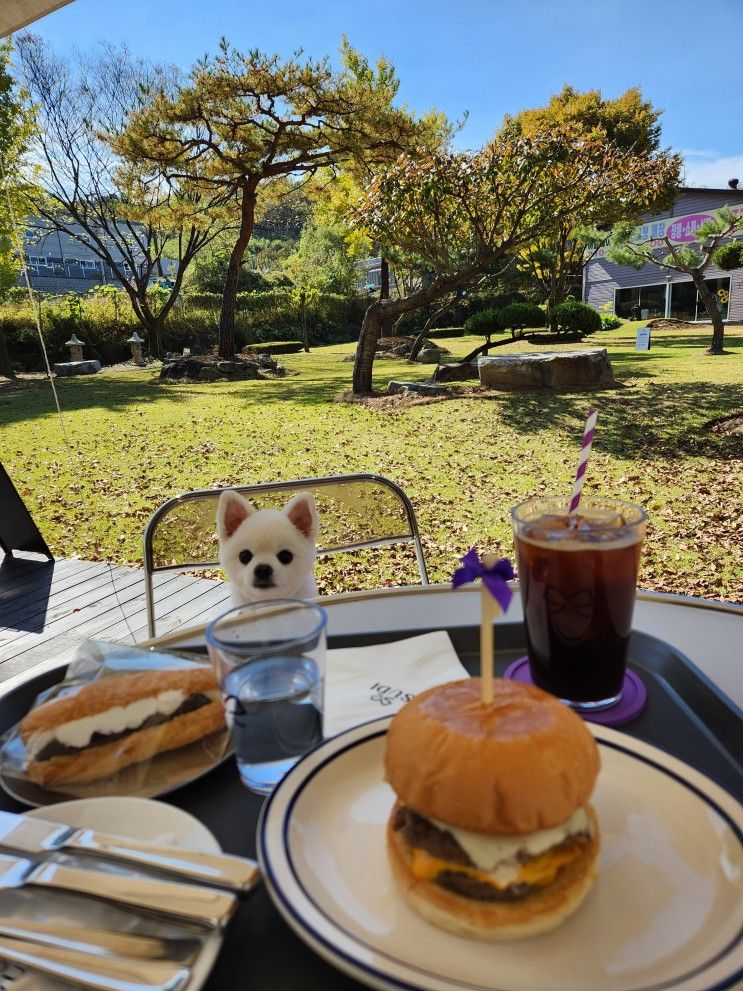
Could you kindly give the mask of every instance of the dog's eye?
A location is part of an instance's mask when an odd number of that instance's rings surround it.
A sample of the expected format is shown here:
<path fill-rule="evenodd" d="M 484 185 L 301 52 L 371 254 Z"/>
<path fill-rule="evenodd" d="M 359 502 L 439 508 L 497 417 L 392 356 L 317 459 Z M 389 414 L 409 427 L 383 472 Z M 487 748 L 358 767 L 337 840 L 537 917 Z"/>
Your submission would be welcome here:
<path fill-rule="evenodd" d="M 239 559 L 241 563 L 245 565 L 249 564 L 253 557 L 253 553 L 246 549 L 243 549 L 239 554 Z"/>
<path fill-rule="evenodd" d="M 287 550 L 281 550 L 277 555 L 278 560 L 281 564 L 286 565 L 290 564 L 293 559 L 293 555 L 291 551 Z"/>

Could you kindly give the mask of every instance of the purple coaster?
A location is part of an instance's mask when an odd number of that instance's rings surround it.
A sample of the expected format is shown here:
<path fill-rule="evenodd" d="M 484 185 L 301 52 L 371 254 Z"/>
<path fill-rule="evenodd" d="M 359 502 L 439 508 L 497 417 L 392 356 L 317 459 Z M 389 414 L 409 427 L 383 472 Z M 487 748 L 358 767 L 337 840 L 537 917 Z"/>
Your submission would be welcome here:
<path fill-rule="evenodd" d="M 620 726 L 637 717 L 645 707 L 647 698 L 644 684 L 636 673 L 627 669 L 625 675 L 620 699 L 611 707 L 594 712 L 574 710 L 587 721 L 609 726 Z M 511 663 L 502 677 L 527 684 L 534 684 L 529 668 L 528 657 L 524 656 Z"/>

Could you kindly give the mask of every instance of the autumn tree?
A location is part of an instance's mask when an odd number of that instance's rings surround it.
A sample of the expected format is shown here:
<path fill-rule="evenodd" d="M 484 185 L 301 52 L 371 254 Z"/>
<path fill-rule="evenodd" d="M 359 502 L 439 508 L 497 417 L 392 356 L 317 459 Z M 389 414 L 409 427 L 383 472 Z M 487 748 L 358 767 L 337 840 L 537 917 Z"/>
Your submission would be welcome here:
<path fill-rule="evenodd" d="M 328 60 L 317 61 L 297 54 L 286 60 L 253 50 L 243 54 L 223 40 L 217 55 L 196 63 L 187 81 L 172 93 L 163 87 L 152 86 L 145 106 L 132 115 L 127 132 L 114 146 L 156 181 L 191 182 L 203 188 L 220 191 L 235 200 L 239 223 L 225 279 L 219 329 L 219 354 L 231 358 L 235 349 L 235 307 L 238 276 L 242 259 L 253 232 L 259 199 L 273 183 L 288 178 L 301 179 L 355 160 L 386 161 L 413 142 L 420 126 L 406 109 L 394 106 L 399 84 L 393 67 L 382 58 L 373 67 L 343 40 L 341 71 L 333 71 Z"/>
<path fill-rule="evenodd" d="M 18 281 L 22 264 L 22 230 L 25 217 L 24 206 L 27 197 L 33 190 L 33 171 L 28 161 L 28 154 L 35 127 L 34 113 L 25 100 L 11 73 L 10 63 L 12 51 L 10 41 L 0 42 L 0 301 Z M 0 326 L 0 375 L 10 378 L 14 377 L 4 332 Z"/>
<path fill-rule="evenodd" d="M 284 266 L 285 271 L 296 287 L 323 292 L 348 294 L 354 290 L 357 273 L 354 263 L 354 257 L 340 225 L 325 221 L 322 217 L 312 215 L 305 225 L 295 251 L 287 259 Z"/>
<path fill-rule="evenodd" d="M 582 272 L 585 265 L 606 236 L 596 225 L 606 230 L 617 221 L 637 221 L 644 212 L 670 205 L 678 184 L 678 177 L 669 171 L 665 187 L 654 182 L 629 189 L 617 185 L 617 194 L 613 199 L 606 197 L 601 204 L 587 203 L 576 213 L 568 216 L 549 235 L 538 238 L 519 252 L 519 263 L 541 288 L 548 312 L 571 295 L 580 296 Z M 599 90 L 578 91 L 566 84 L 544 107 L 528 109 L 514 116 L 505 116 L 500 134 L 531 137 L 553 127 L 575 126 L 588 138 L 608 141 L 629 154 L 651 161 L 659 152 L 661 111 L 644 99 L 638 87 L 631 88 L 616 99 L 605 99 Z"/>
<path fill-rule="evenodd" d="M 588 209 L 597 210 L 639 187 L 662 190 L 677 178 L 681 163 L 677 156 L 663 155 L 650 159 L 634 155 L 599 137 L 587 137 L 576 125 L 566 125 L 530 138 L 501 135 L 478 153 L 440 153 L 418 158 L 404 156 L 373 180 L 355 218 L 373 239 L 389 244 L 433 274 L 420 289 L 404 299 L 375 300 L 365 314 L 354 366 L 353 393 L 370 394 L 375 347 L 384 321 L 428 304 L 492 271 L 497 260 L 516 252 L 540 238 L 553 236 L 562 223 Z"/>
<path fill-rule="evenodd" d="M 654 264 L 665 270 L 683 273 L 691 277 L 713 327 L 712 341 L 707 353 L 713 355 L 723 355 L 724 325 L 717 299 L 706 284 L 705 275 L 723 241 L 743 232 L 743 216 L 736 215 L 727 206 L 715 212 L 712 218 L 702 223 L 695 232 L 695 244 L 674 244 L 667 236 L 657 240 L 637 241 L 635 225 L 627 223 L 615 225 L 605 254 L 611 261 L 639 269 L 648 264 Z"/>
<path fill-rule="evenodd" d="M 38 107 L 39 128 L 33 147 L 40 164 L 43 195 L 32 197 L 27 210 L 41 219 L 40 239 L 57 230 L 89 249 L 121 284 L 156 353 L 161 352 L 161 334 L 166 319 L 179 294 L 186 271 L 197 254 L 231 223 L 229 195 L 184 181 L 154 182 L 113 151 L 112 145 L 123 131 L 129 114 L 140 105 L 148 88 L 155 85 L 166 91 L 174 84 L 172 72 L 132 57 L 126 48 L 105 47 L 98 55 L 73 61 L 55 55 L 40 39 L 27 34 L 17 41 L 21 63 L 33 103 Z M 175 266 L 168 274 L 168 287 L 152 293 L 152 284 L 163 277 L 166 259 Z"/>

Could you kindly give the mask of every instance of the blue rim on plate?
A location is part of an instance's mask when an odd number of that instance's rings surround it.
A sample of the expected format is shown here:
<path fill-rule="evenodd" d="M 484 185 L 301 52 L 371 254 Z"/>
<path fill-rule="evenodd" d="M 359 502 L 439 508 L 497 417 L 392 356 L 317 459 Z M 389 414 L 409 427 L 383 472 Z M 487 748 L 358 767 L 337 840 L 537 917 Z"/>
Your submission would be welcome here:
<path fill-rule="evenodd" d="M 495 984 L 469 981 L 423 968 L 408 957 L 393 955 L 344 926 L 334 914 L 321 905 L 310 872 L 304 869 L 294 854 L 290 832 L 299 801 L 322 789 L 321 772 L 336 771 L 367 748 L 376 765 L 381 765 L 381 741 L 392 717 L 387 717 L 358 726 L 327 741 L 301 759 L 276 788 L 263 807 L 258 826 L 258 853 L 267 887 L 279 911 L 299 936 L 325 960 L 363 983 L 376 988 L 423 991 L 518 991 L 538 984 Z M 674 789 L 675 799 L 693 804 L 707 817 L 715 817 L 740 850 L 743 846 L 743 809 L 730 794 L 694 769 L 650 745 L 603 726 L 593 726 L 592 730 L 607 762 L 638 762 L 659 786 Z M 659 979 L 625 984 L 611 983 L 612 991 L 722 991 L 737 984 L 743 977 L 743 934 L 740 930 L 711 947 L 710 957 L 696 961 L 684 972 L 669 973 Z M 513 944 L 467 943 L 472 946 L 523 947 L 523 968 L 527 969 L 544 953 L 533 954 L 538 937 Z M 453 940 L 452 949 L 461 951 L 463 939 L 428 927 L 436 941 Z M 343 880 L 352 886 L 359 879 L 344 875 Z M 379 844 L 384 847 L 384 830 L 380 828 Z M 602 991 L 603 985 L 596 985 L 591 991 Z"/>

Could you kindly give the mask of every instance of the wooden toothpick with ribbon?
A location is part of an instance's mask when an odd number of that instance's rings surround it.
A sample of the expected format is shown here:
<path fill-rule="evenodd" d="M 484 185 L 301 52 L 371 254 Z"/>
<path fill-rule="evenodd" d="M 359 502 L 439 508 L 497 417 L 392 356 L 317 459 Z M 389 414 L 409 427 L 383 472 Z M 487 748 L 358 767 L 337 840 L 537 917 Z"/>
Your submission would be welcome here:
<path fill-rule="evenodd" d="M 491 705 L 493 698 L 494 632 L 494 621 L 499 611 L 505 614 L 513 594 L 507 582 L 516 577 L 511 563 L 507 558 L 498 559 L 492 554 L 484 554 L 481 559 L 474 546 L 461 559 L 462 567 L 455 572 L 451 583 L 454 588 L 481 579 L 480 671 L 481 677 L 481 700 L 483 705 Z"/>

